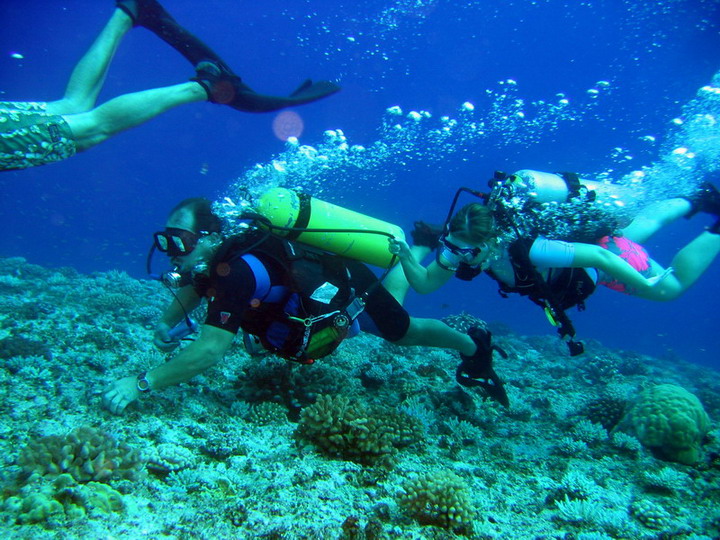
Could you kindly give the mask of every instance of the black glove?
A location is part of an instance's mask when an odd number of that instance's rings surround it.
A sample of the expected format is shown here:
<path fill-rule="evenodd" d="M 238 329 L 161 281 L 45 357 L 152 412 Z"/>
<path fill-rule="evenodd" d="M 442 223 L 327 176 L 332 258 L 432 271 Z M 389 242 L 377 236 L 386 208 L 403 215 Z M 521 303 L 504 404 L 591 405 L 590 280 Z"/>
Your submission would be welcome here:
<path fill-rule="evenodd" d="M 475 326 L 468 330 L 468 334 L 477 346 L 476 352 L 471 356 L 460 355 L 462 361 L 456 371 L 456 381 L 460 384 L 467 387 L 481 387 L 487 398 L 492 399 L 509 408 L 509 399 L 504 389 L 504 384 L 495 372 L 492 366 L 493 356 L 493 351 L 497 351 L 503 358 L 507 358 L 507 353 L 501 348 L 492 344 L 492 336 L 490 331 Z"/>
<path fill-rule="evenodd" d="M 414 228 L 411 234 L 413 241 L 413 245 L 418 246 L 423 246 L 431 248 L 432 251 L 437 248 L 439 244 L 439 238 L 442 233 L 442 227 L 428 224 L 422 221 L 416 221 L 414 224 Z"/>

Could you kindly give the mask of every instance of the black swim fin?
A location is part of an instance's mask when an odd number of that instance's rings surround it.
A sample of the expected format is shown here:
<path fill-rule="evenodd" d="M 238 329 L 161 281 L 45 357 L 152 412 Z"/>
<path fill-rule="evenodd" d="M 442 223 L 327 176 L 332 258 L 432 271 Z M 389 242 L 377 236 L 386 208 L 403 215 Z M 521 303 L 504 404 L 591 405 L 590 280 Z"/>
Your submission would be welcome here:
<path fill-rule="evenodd" d="M 691 211 L 684 217 L 689 218 L 699 212 L 710 214 L 720 218 L 720 191 L 708 179 L 709 174 L 699 185 L 696 192 L 690 197 L 686 198 L 691 204 Z M 716 174 L 711 178 L 714 183 L 718 183 L 720 179 L 720 174 Z"/>
<path fill-rule="evenodd" d="M 504 388 L 504 383 L 495 372 L 492 366 L 493 360 L 493 352 L 498 352 L 503 358 L 507 358 L 507 354 L 503 349 L 492 343 L 492 335 L 490 331 L 475 326 L 468 329 L 468 334 L 477 346 L 476 352 L 471 356 L 460 355 L 462 361 L 456 371 L 456 381 L 460 384 L 467 387 L 481 387 L 486 397 L 498 402 L 508 409 L 510 405 L 509 398 Z"/>
<path fill-rule="evenodd" d="M 493 368 L 488 368 L 483 375 L 481 379 L 476 379 L 469 377 L 465 374 L 463 363 L 456 369 L 456 381 L 463 386 L 468 387 L 480 387 L 484 394 L 484 399 L 491 399 L 498 402 L 506 408 L 509 408 L 510 404 L 509 398 L 504 388 L 504 384 L 495 372 Z"/>
<path fill-rule="evenodd" d="M 308 79 L 288 97 L 263 95 L 254 91 L 242 82 L 241 87 L 233 100 L 228 105 L 238 110 L 249 112 L 268 112 L 313 102 L 338 92 L 341 88 L 336 84 L 329 81 L 319 81 L 314 83 Z"/>
<path fill-rule="evenodd" d="M 228 70 L 226 66 L 217 64 L 212 61 L 203 61 L 198 64 L 197 76 L 192 79 L 202 85 L 205 89 L 211 102 L 227 105 L 240 111 L 257 113 L 273 111 L 319 100 L 340 90 L 339 86 L 331 82 L 321 81 L 314 83 L 310 80 L 306 80 L 289 97 L 263 95 L 256 92 L 242 82 L 240 78 Z"/>
<path fill-rule="evenodd" d="M 339 86 L 329 81 L 321 81 L 314 83 L 310 80 L 306 80 L 288 97 L 270 96 L 257 93 L 245 84 L 213 50 L 202 41 L 176 22 L 174 18 L 155 0 L 119 0 L 118 7 L 129 13 L 134 11 L 134 22 L 150 30 L 185 57 L 190 63 L 198 69 L 198 74 L 194 79 L 206 89 L 210 101 L 227 105 L 238 110 L 248 112 L 266 112 L 316 101 L 341 90 Z M 208 63 L 212 63 L 219 69 L 217 74 L 208 73 Z"/>
<path fill-rule="evenodd" d="M 169 14 L 157 0 L 117 0 L 117 7 L 125 12 L 133 19 L 134 26 L 141 26 L 151 31 L 185 57 L 194 67 L 204 60 L 210 60 L 230 71 L 219 56 L 201 40 L 183 27 Z"/>

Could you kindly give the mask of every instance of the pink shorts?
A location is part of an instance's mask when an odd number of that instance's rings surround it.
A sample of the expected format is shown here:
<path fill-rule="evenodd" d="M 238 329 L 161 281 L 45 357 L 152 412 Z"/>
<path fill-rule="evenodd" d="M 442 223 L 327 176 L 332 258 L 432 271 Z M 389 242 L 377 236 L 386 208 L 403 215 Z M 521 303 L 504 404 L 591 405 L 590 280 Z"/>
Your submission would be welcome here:
<path fill-rule="evenodd" d="M 644 276 L 650 278 L 652 274 L 649 255 L 645 249 L 640 245 L 624 237 L 615 237 L 605 236 L 598 241 L 598 245 L 619 256 L 628 262 L 628 264 Z M 634 291 L 623 283 L 611 278 L 608 274 L 601 273 L 598 283 L 606 286 L 611 289 L 627 294 L 632 294 Z"/>

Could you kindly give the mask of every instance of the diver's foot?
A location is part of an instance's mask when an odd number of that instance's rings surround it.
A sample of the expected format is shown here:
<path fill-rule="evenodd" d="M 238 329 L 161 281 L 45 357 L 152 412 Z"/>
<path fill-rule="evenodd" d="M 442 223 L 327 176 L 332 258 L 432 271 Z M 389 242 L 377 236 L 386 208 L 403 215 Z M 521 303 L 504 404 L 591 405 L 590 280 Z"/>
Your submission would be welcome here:
<path fill-rule="evenodd" d="M 196 69 L 196 77 L 190 79 L 197 82 L 205 89 L 208 96 L 208 101 L 219 104 L 231 104 L 236 96 L 237 90 L 241 83 L 240 78 L 232 73 L 224 66 L 214 61 L 206 60 L 197 64 Z"/>
<path fill-rule="evenodd" d="M 711 183 L 707 181 L 703 181 L 700 185 L 697 192 L 688 198 L 692 207 L 690 212 L 686 217 L 690 217 L 699 212 L 710 214 L 720 218 L 720 191 Z"/>
<path fill-rule="evenodd" d="M 165 20 L 174 20 L 157 0 L 116 0 L 116 6 L 123 11 L 132 19 L 134 27 L 141 26 L 152 29 L 160 24 Z"/>
<path fill-rule="evenodd" d="M 442 226 L 428 224 L 422 221 L 416 221 L 414 224 L 414 228 L 411 234 L 413 241 L 413 245 L 428 247 L 432 250 L 436 249 L 439 243 L 439 239 L 443 231 Z"/>
<path fill-rule="evenodd" d="M 138 26 L 138 13 L 139 9 L 138 5 L 137 0 L 116 0 L 116 7 L 125 13 L 132 21 L 133 27 Z"/>
<path fill-rule="evenodd" d="M 478 327 L 472 327 L 468 330 L 468 334 L 476 346 L 476 351 L 472 356 L 460 355 L 462 361 L 456 371 L 456 379 L 459 384 L 468 387 L 480 387 L 484 393 L 486 397 L 498 402 L 505 407 L 509 407 L 509 398 L 504 388 L 504 384 L 492 367 L 492 359 L 493 351 L 498 351 L 505 359 L 507 355 L 504 350 L 492 344 L 492 336 L 489 331 Z"/>
<path fill-rule="evenodd" d="M 492 368 L 492 335 L 490 331 L 478 326 L 474 326 L 468 329 L 467 333 L 476 346 L 476 350 L 474 354 L 470 356 L 459 354 L 465 366 L 464 372 L 469 376 L 473 378 L 483 377 L 487 370 Z"/>

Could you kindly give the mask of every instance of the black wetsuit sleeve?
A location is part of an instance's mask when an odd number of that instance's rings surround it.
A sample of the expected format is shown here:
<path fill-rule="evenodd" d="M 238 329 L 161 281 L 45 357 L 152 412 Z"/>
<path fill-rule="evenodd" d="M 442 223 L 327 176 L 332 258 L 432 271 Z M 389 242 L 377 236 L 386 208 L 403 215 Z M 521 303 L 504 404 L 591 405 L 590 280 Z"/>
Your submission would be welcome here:
<path fill-rule="evenodd" d="M 205 324 L 219 328 L 236 334 L 241 327 L 243 314 L 248 307 L 256 287 L 255 279 L 252 271 L 247 263 L 239 257 L 229 262 L 222 262 L 216 265 L 205 293 L 208 299 L 208 309 Z"/>

